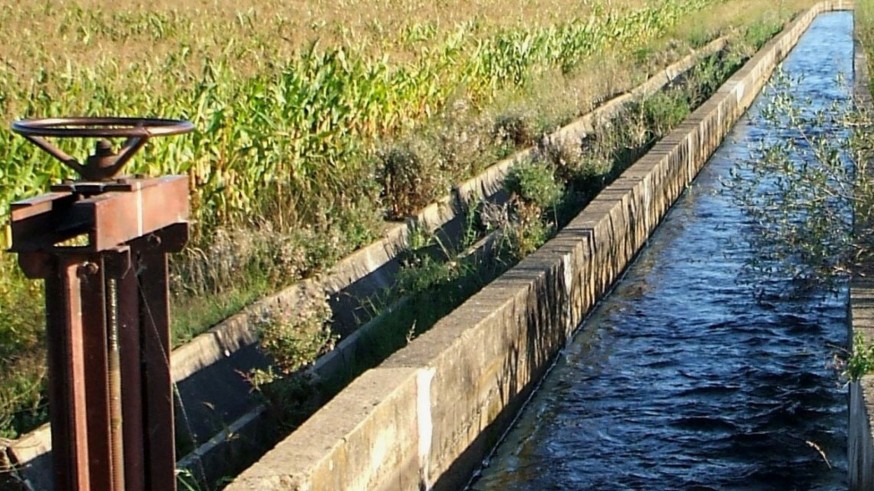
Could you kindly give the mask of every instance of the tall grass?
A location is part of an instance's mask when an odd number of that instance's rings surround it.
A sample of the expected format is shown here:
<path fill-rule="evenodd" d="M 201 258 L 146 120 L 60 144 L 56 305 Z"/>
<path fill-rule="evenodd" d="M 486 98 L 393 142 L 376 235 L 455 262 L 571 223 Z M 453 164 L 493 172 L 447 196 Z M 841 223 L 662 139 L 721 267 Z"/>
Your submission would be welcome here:
<path fill-rule="evenodd" d="M 630 11 L 596 10 L 590 17 L 573 19 L 553 25 L 485 31 L 475 25 L 462 24 L 443 41 L 420 47 L 410 62 L 394 63 L 383 57 L 367 56 L 365 46 L 322 46 L 316 41 L 251 76 L 235 67 L 240 60 L 270 51 L 259 44 L 238 46 L 231 40 L 220 55 L 193 60 L 188 45 L 198 42 L 198 38 L 178 39 L 182 49 L 169 52 L 151 64 L 124 64 L 124 59 L 105 56 L 88 68 L 70 64 L 56 70 L 37 69 L 24 84 L 11 62 L 6 64 L 2 80 L 6 117 L 36 117 L 61 114 L 161 114 L 193 120 L 199 131 L 189 138 L 155 141 L 136 169 L 153 173 L 187 173 L 191 177 L 193 198 L 202 233 L 227 223 L 248 222 L 251 215 L 281 210 L 287 220 L 309 223 L 319 207 L 354 204 L 370 196 L 350 184 L 363 182 L 373 171 L 366 165 L 370 139 L 394 132 L 438 111 L 455 91 L 465 90 L 474 105 L 486 105 L 504 87 L 518 85 L 554 66 L 570 72 L 585 56 L 610 46 L 634 46 L 663 33 L 685 11 L 700 9 L 715 0 L 664 0 Z M 99 39 L 144 39 L 153 41 L 205 34 L 193 30 L 179 13 L 152 14 L 117 12 L 109 16 L 98 7 L 58 11 L 60 26 L 77 26 L 70 34 L 86 45 Z M 7 144 L 0 147 L 0 156 L 6 164 L 5 176 L 15 184 L 0 190 L 0 216 L 5 216 L 10 200 L 36 192 L 64 172 L 18 138 L 6 134 Z M 150 91 L 155 85 L 173 90 Z M 8 8 L 3 23 L 12 22 Z M 56 9 L 45 3 L 46 13 Z"/>

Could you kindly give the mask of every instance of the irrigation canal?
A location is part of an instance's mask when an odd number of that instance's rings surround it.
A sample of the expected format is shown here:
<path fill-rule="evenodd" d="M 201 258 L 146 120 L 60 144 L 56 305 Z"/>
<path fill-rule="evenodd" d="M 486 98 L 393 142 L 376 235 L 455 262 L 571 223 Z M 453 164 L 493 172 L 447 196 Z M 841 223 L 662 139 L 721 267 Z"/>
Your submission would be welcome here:
<path fill-rule="evenodd" d="M 835 352 L 847 342 L 847 291 L 807 298 L 784 295 L 792 285 L 771 283 L 770 293 L 758 298 L 752 285 L 768 282 L 745 267 L 754 252 L 741 237 L 748 232 L 749 219 L 722 185 L 733 166 L 750 157 L 754 146 L 772 136 L 760 116 L 765 101 L 761 95 L 669 214 L 619 284 L 580 327 L 574 339 L 472 486 L 474 490 L 628 489 L 665 490 L 741 489 L 745 490 L 846 489 L 847 393 L 828 364 Z M 798 100 L 812 99 L 815 106 L 827 106 L 836 100 L 848 105 L 851 84 L 836 84 L 839 73 L 852 78 L 852 13 L 821 14 L 782 65 L 791 78 L 804 75 L 795 89 Z"/>

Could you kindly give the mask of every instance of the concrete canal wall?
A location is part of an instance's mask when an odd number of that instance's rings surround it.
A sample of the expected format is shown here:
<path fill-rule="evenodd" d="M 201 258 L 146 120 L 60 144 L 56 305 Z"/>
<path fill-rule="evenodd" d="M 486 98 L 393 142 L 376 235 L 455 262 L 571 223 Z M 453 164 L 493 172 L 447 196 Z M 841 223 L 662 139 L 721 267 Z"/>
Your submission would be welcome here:
<path fill-rule="evenodd" d="M 874 375 L 866 375 L 860 381 L 850 383 L 848 442 L 848 461 L 849 489 L 855 491 L 874 490 L 874 419 Z M 871 271 L 855 275 L 850 281 L 850 303 L 849 307 L 850 327 L 850 340 L 856 333 L 869 342 L 874 342 L 874 267 Z M 854 96 L 856 108 L 865 111 L 874 111 L 871 94 L 868 88 L 869 74 L 864 51 L 856 38 L 854 45 Z"/>
<path fill-rule="evenodd" d="M 499 438 L 540 377 L 595 302 L 606 292 L 644 243 L 670 206 L 696 175 L 740 115 L 748 108 L 778 62 L 788 53 L 819 12 L 850 7 L 846 2 L 823 2 L 798 18 L 758 53 L 689 118 L 607 188 L 555 238 L 378 367 L 367 371 L 292 434 L 236 479 L 227 489 L 235 491 L 257 489 L 459 489 Z"/>

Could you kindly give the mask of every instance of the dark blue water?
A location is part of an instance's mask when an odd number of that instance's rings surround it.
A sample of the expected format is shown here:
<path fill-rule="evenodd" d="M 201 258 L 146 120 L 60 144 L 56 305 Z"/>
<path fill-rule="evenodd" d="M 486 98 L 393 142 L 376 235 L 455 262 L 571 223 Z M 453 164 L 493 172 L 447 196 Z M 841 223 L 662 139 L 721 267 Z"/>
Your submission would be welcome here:
<path fill-rule="evenodd" d="M 770 131 L 757 116 L 763 102 L 760 98 L 684 196 L 678 202 L 617 287 L 584 324 L 472 489 L 479 490 L 623 489 L 646 490 L 753 490 L 846 489 L 846 395 L 829 363 L 834 353 L 847 342 L 846 289 L 832 295 L 755 297 L 753 272 L 744 266 L 755 252 L 741 239 L 749 220 L 720 183 Z M 852 17 L 848 12 L 820 15 L 782 67 L 790 76 L 805 75 L 795 89 L 800 100 L 810 97 L 823 105 L 847 98 L 847 89 L 835 83 L 837 74 L 852 75 Z"/>

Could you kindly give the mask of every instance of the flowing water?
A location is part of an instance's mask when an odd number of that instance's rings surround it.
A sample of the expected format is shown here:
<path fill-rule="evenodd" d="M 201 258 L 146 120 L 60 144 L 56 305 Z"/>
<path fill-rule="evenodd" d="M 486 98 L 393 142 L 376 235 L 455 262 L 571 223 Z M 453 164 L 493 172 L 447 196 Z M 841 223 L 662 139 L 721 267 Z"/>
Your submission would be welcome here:
<path fill-rule="evenodd" d="M 761 96 L 675 206 L 622 280 L 582 326 L 472 488 L 476 490 L 624 489 L 663 490 L 741 489 L 745 490 L 846 489 L 847 394 L 828 362 L 847 341 L 846 292 L 802 298 L 785 295 L 756 297 L 747 263 L 754 251 L 741 239 L 747 218 L 720 182 L 734 165 L 750 156 L 751 148 L 769 136 L 758 115 L 762 105 Z M 852 14 L 830 13 L 818 17 L 782 66 L 790 76 L 804 75 L 795 89 L 799 101 L 809 97 L 822 106 L 848 99 L 848 89 L 836 83 L 839 74 L 852 75 Z"/>

